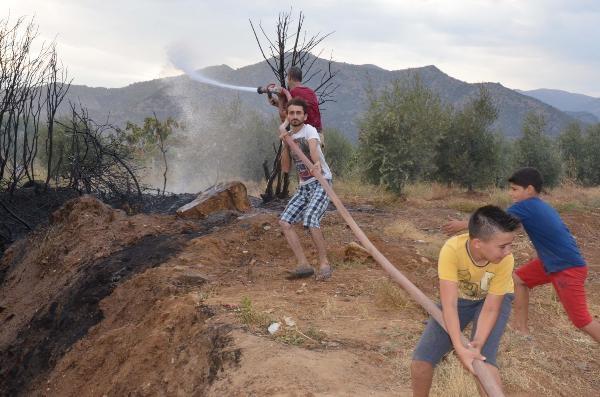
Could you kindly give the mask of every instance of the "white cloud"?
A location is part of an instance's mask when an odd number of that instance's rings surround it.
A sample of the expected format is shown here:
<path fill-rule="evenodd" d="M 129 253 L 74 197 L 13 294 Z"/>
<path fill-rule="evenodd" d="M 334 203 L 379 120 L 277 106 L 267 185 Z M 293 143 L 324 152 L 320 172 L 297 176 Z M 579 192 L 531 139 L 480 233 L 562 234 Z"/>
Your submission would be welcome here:
<path fill-rule="evenodd" d="M 417 0 L 326 1 L 306 0 L 300 5 L 306 16 L 305 26 L 309 33 L 336 31 L 323 45 L 333 52 L 335 60 L 361 64 L 376 64 L 391 70 L 433 64 L 452 76 L 467 81 L 496 81 L 515 88 L 557 88 L 600 96 L 600 81 L 596 78 L 600 63 L 600 47 L 595 43 L 600 35 L 600 2 L 585 0 L 462 0 Z M 117 86 L 174 73 L 167 64 L 166 50 L 171 44 L 183 42 L 193 46 L 197 67 L 226 63 L 236 68 L 261 60 L 247 20 L 259 21 L 271 32 L 278 12 L 290 10 L 289 6 L 277 1 L 130 0 L 126 1 L 105 0 L 101 2 L 89 0 L 7 0 L 12 16 L 35 13 L 42 34 L 47 37 L 57 36 L 63 59 L 73 73 L 78 84 Z"/>

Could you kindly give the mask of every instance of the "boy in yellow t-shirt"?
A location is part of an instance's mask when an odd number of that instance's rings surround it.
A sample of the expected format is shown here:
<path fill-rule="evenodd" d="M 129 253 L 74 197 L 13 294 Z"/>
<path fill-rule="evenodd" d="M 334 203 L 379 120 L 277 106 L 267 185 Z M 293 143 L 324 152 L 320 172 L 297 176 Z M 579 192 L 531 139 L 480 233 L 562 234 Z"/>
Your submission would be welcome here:
<path fill-rule="evenodd" d="M 511 253 L 513 240 L 520 223 L 518 219 L 495 206 L 484 206 L 475 211 L 469 221 L 469 233 L 450 238 L 440 250 L 438 265 L 441 305 L 447 332 L 431 317 L 413 355 L 411 371 L 413 396 L 427 396 L 432 382 L 434 367 L 449 350 L 453 347 L 460 360 L 469 371 L 473 372 L 473 360 L 484 360 L 500 386 L 501 382 L 496 363 L 496 353 L 510 313 L 514 289 L 512 277 L 514 259 Z M 460 338 L 462 330 L 473 321 L 470 346 L 476 351 L 468 349 L 462 345 Z M 480 394 L 485 395 L 480 387 Z"/>

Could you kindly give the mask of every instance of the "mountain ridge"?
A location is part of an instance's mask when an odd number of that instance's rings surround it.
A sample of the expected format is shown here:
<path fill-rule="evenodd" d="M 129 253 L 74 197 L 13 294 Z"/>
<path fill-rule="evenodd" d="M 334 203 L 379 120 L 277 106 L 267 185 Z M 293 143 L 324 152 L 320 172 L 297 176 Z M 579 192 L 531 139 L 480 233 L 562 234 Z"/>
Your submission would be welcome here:
<path fill-rule="evenodd" d="M 582 113 L 587 113 L 593 115 L 598 120 L 600 120 L 600 98 L 590 96 L 582 94 L 569 92 L 564 90 L 541 88 L 543 89 L 527 90 L 515 90 L 518 92 L 535 98 L 551 105 L 564 112 L 581 113 L 583 114 L 580 116 L 586 116 Z"/>
<path fill-rule="evenodd" d="M 424 85 L 438 94 L 443 101 L 456 107 L 460 107 L 478 94 L 480 84 L 488 89 L 499 110 L 499 116 L 494 126 L 507 137 L 514 138 L 520 135 L 522 120 L 527 112 L 532 111 L 543 114 L 548 123 L 548 133 L 555 136 L 570 123 L 576 122 L 577 118 L 533 97 L 492 82 L 468 83 L 447 75 L 434 65 L 389 71 L 373 64 L 357 65 L 341 62 L 333 62 L 333 68 L 339 72 L 336 78 L 340 86 L 335 94 L 335 102 L 327 102 L 322 106 L 323 126 L 337 128 L 353 142 L 357 141 L 359 133 L 358 121 L 368 105 L 367 88 L 379 92 L 389 87 L 394 80 L 405 79 L 418 75 Z M 265 115 L 275 116 L 275 112 L 263 96 L 223 89 L 194 81 L 182 75 L 133 83 L 121 88 L 104 88 L 73 85 L 67 96 L 70 101 L 81 101 L 95 119 L 105 119 L 110 112 L 112 122 L 123 126 L 126 121 L 140 122 L 154 113 L 159 117 L 174 117 L 180 119 L 194 109 L 205 109 L 238 99 L 245 105 Z M 276 80 L 265 61 L 235 69 L 223 64 L 206 67 L 199 71 L 207 77 L 229 84 L 254 87 L 262 86 Z M 317 58 L 312 70 L 325 70 L 328 60 Z M 311 87 L 315 81 L 307 81 L 306 85 Z"/>

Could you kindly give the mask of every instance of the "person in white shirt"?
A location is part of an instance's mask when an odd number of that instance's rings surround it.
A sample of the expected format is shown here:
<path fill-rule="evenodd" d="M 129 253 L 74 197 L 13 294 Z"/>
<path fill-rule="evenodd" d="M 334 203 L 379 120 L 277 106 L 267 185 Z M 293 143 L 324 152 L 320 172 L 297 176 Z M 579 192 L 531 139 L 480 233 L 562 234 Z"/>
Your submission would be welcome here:
<path fill-rule="evenodd" d="M 282 172 L 289 172 L 293 161 L 297 171 L 299 180 L 298 189 L 291 198 L 282 214 L 279 222 L 286 238 L 297 260 L 297 268 L 289 273 L 289 279 L 313 276 L 315 271 L 306 258 L 297 234 L 293 229 L 292 224 L 302 221 L 304 226 L 309 229 L 319 257 L 319 269 L 315 278 L 320 281 L 329 279 L 333 272 L 327 257 L 325 242 L 320 226 L 320 222 L 329 204 L 329 199 L 326 193 L 314 175 L 320 174 L 331 183 L 332 174 L 321 150 L 319 134 L 314 127 L 305 123 L 307 117 L 306 104 L 301 98 L 294 98 L 287 103 L 287 118 L 279 129 L 281 134 L 290 134 L 294 140 L 313 164 L 313 169 L 308 169 L 294 153 L 286 146 L 282 152 L 281 161 Z M 286 131 L 290 126 L 290 132 Z"/>

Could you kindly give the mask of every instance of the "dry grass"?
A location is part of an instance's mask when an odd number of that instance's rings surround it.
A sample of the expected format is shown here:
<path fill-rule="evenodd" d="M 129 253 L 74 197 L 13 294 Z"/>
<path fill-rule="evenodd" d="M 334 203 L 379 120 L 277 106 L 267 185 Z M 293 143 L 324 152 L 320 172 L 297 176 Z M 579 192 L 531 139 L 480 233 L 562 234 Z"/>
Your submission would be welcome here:
<path fill-rule="evenodd" d="M 410 305 L 411 303 L 410 297 L 399 287 L 393 282 L 387 278 L 374 281 L 371 289 L 374 296 L 376 305 L 380 308 L 385 309 L 393 309 L 395 310 L 404 309 Z"/>
<path fill-rule="evenodd" d="M 550 190 L 544 197 L 549 203 L 556 207 L 559 211 L 592 210 L 596 210 L 600 209 L 600 187 L 586 188 L 571 182 L 565 182 L 558 187 Z"/>
<path fill-rule="evenodd" d="M 355 259 L 350 259 L 352 260 L 342 261 L 337 261 L 332 263 L 332 267 L 337 270 L 360 269 L 368 266 L 368 265 L 365 258 L 365 260 Z"/>
<path fill-rule="evenodd" d="M 400 219 L 395 221 L 384 227 L 383 231 L 384 235 L 392 237 L 424 241 L 428 238 L 426 234 L 422 231 L 417 228 L 413 223 L 408 220 L 404 220 Z"/>
<path fill-rule="evenodd" d="M 418 254 L 427 258 L 428 258 L 436 263 L 439 256 L 439 253 L 447 238 L 446 236 L 439 234 L 428 235 L 425 241 L 425 243 L 420 246 L 418 246 L 417 251 Z"/>
<path fill-rule="evenodd" d="M 418 182 L 407 185 L 405 188 L 404 192 L 407 199 L 412 200 L 420 200 L 433 201 L 446 199 L 452 195 L 454 190 L 453 188 L 437 183 Z"/>
<path fill-rule="evenodd" d="M 322 319 L 329 320 L 333 318 L 334 318 L 338 311 L 337 305 L 335 299 L 332 297 L 327 297 L 326 301 L 321 310 L 321 315 Z"/>
<path fill-rule="evenodd" d="M 334 189 L 343 202 L 357 202 L 366 203 L 378 207 L 386 207 L 398 202 L 402 199 L 385 189 L 384 187 L 372 185 L 359 180 L 358 178 L 353 178 L 344 180 L 340 179 L 334 181 Z"/>
<path fill-rule="evenodd" d="M 600 387 L 597 376 L 586 370 L 591 358 L 600 355 L 600 347 L 590 338 L 572 326 L 555 294 L 554 290 L 549 284 L 532 290 L 530 297 L 530 309 L 533 319 L 530 324 L 533 340 L 527 339 L 509 329 L 505 332 L 499 351 L 498 360 L 506 389 L 510 392 L 526 392 L 538 395 L 560 395 L 557 390 L 569 391 L 569 395 L 578 396 L 589 395 L 590 387 Z M 598 312 L 599 306 L 589 300 L 591 312 Z M 569 373 L 568 378 L 563 375 Z M 578 366 L 581 370 L 577 371 Z"/>
<path fill-rule="evenodd" d="M 490 204 L 505 208 L 513 204 L 506 188 L 491 187 L 478 191 L 476 195 L 465 197 L 466 193 L 464 189 L 448 186 L 433 182 L 418 182 L 407 185 L 404 190 L 404 197 L 409 202 L 421 207 L 429 207 L 439 205 L 435 202 L 444 202 L 445 207 L 466 213 L 471 213 L 480 206 Z M 600 209 L 600 187 L 588 188 L 566 181 L 559 186 L 548 191 L 543 198 L 560 211 L 564 212 L 588 209 Z M 351 202 L 361 201 L 377 206 L 385 207 L 403 200 L 383 187 L 368 184 L 356 178 L 342 180 L 336 180 L 335 189 L 342 199 Z"/>
<path fill-rule="evenodd" d="M 505 208 L 513 204 L 506 188 L 492 187 L 478 191 L 476 195 L 467 196 L 465 190 L 454 187 L 449 187 L 435 183 L 416 183 L 407 186 L 405 190 L 407 198 L 412 202 L 419 204 L 432 201 L 444 201 L 447 208 L 466 213 L 471 213 L 480 206 L 490 204 Z M 587 188 L 568 181 L 555 188 L 550 189 L 542 197 L 561 212 L 565 212 L 590 209 L 595 210 L 600 209 L 600 187 Z"/>
<path fill-rule="evenodd" d="M 401 219 L 393 222 L 384 227 L 383 232 L 384 235 L 390 237 L 406 239 L 420 243 L 416 250 L 418 254 L 434 261 L 438 259 L 439 252 L 444 243 L 447 239 L 447 237 L 439 233 L 426 233 L 415 226 L 410 220 Z"/>
<path fill-rule="evenodd" d="M 451 198 L 446 202 L 446 206 L 451 209 L 469 214 L 473 212 L 480 207 L 486 203 L 479 200 L 470 199 L 464 198 Z"/>
<path fill-rule="evenodd" d="M 494 188 L 490 188 L 486 193 L 490 196 L 486 203 L 481 204 L 490 204 L 495 205 L 501 208 L 507 208 L 512 204 L 512 200 L 509 195 L 507 189 Z"/>
<path fill-rule="evenodd" d="M 36 240 L 38 245 L 37 254 L 33 262 L 39 265 L 44 266 L 55 262 L 55 258 L 52 256 L 56 256 L 57 252 L 56 247 L 57 242 L 56 242 L 55 238 L 58 234 L 58 225 L 50 225 L 43 229 L 36 235 L 35 233 L 33 239 Z"/>
<path fill-rule="evenodd" d="M 477 386 L 473 376 L 466 370 L 465 370 L 460 362 L 454 354 L 449 354 L 435 369 L 431 393 L 432 396 L 454 397 L 479 396 Z"/>

